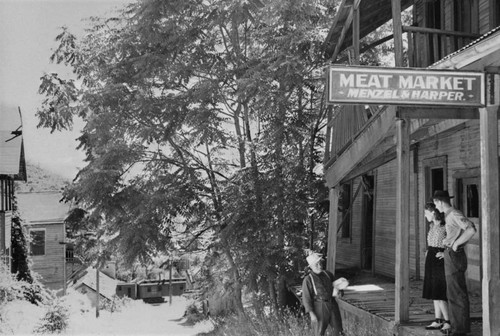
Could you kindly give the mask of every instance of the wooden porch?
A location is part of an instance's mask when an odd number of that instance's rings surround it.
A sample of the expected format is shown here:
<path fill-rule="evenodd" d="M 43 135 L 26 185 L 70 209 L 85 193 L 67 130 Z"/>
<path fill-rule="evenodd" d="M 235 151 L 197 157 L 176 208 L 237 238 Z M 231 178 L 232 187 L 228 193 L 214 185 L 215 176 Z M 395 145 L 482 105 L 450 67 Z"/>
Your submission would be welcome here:
<path fill-rule="evenodd" d="M 434 319 L 434 313 L 432 300 L 421 299 L 423 280 L 410 279 L 410 293 L 409 320 L 398 327 L 395 324 L 395 284 L 393 279 L 380 276 L 374 276 L 368 272 L 338 269 L 335 275 L 347 277 L 351 285 L 344 291 L 344 296 L 338 301 L 343 315 L 344 325 L 349 328 L 365 329 L 371 333 L 363 333 L 363 329 L 356 331 L 361 334 L 383 336 L 387 335 L 424 336 L 443 335 L 439 330 L 435 331 L 425 330 L 425 326 L 431 323 Z M 469 293 L 472 327 L 470 336 L 482 336 L 482 305 L 480 293 Z"/>

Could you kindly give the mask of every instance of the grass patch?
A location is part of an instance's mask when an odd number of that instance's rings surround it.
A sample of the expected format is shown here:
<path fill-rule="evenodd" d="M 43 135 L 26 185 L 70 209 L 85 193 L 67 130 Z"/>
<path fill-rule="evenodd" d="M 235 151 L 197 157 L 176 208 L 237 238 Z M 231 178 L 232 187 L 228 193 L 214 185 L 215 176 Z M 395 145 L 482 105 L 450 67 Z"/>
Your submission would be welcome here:
<path fill-rule="evenodd" d="M 254 313 L 247 313 L 247 317 L 241 317 L 234 315 L 218 318 L 214 321 L 215 327 L 211 332 L 199 334 L 196 336 L 312 336 L 312 331 L 310 324 L 309 316 L 300 316 L 290 313 L 284 314 L 280 318 L 273 314 L 269 314 L 259 316 Z M 356 321 L 349 319 L 343 320 L 344 336 L 393 336 L 391 330 L 373 330 L 373 327 L 366 325 L 361 321 Z M 331 328 L 327 329 L 326 336 L 332 335 Z"/>

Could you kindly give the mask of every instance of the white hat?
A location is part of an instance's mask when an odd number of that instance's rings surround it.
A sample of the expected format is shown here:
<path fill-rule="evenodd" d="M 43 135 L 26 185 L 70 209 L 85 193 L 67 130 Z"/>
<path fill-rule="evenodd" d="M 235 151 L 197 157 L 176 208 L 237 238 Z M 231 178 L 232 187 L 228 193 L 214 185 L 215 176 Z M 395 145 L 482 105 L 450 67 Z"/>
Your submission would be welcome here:
<path fill-rule="evenodd" d="M 306 259 L 306 260 L 310 266 L 314 264 L 323 259 L 322 255 L 318 253 L 311 253 Z"/>

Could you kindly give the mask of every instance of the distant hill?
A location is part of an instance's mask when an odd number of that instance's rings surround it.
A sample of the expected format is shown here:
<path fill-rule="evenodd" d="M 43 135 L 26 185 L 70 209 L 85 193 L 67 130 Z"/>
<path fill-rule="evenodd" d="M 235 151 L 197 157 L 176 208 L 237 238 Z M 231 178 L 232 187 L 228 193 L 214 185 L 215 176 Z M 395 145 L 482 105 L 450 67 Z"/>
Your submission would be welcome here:
<path fill-rule="evenodd" d="M 16 182 L 16 192 L 38 192 L 55 191 L 59 191 L 63 189 L 65 185 L 70 183 L 70 180 L 56 174 L 48 171 L 35 164 L 26 161 L 27 177 L 27 182 L 19 181 Z"/>

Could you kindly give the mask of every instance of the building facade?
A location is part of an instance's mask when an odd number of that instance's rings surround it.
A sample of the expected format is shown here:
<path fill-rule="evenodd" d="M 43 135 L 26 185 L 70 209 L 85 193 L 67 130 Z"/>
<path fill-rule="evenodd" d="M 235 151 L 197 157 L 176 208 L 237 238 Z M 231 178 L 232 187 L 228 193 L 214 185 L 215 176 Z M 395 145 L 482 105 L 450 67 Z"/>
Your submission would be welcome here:
<path fill-rule="evenodd" d="M 395 311 L 397 322 L 408 320 L 408 282 L 410 277 L 422 278 L 428 225 L 423 215 L 425 202 L 431 200 L 434 190 L 448 190 L 454 197 L 453 204 L 475 222 L 478 232 L 466 247 L 469 264 L 467 277 L 470 290 L 483 295 L 483 319 L 485 336 L 500 327 L 492 316 L 498 316 L 499 287 L 498 278 L 499 243 L 498 220 L 499 206 L 498 179 L 498 110 L 500 53 L 500 2 L 489 0 L 406 0 L 360 1 L 344 0 L 340 6 L 325 44 L 326 55 L 337 65 L 357 66 L 364 46 L 369 48 L 388 40 L 394 40 L 394 58 L 395 68 L 455 71 L 471 71 L 484 73 L 486 80 L 486 102 L 484 106 L 476 107 L 363 104 L 337 104 L 332 106 L 329 117 L 325 161 L 327 183 L 330 188 L 330 224 L 328 246 L 328 264 L 331 269 L 340 265 L 355 267 L 394 278 L 397 290 Z M 393 19 L 393 34 L 367 46 L 362 40 L 389 19 Z M 403 10 L 409 11 L 411 22 L 404 24 L 401 14 Z"/>

